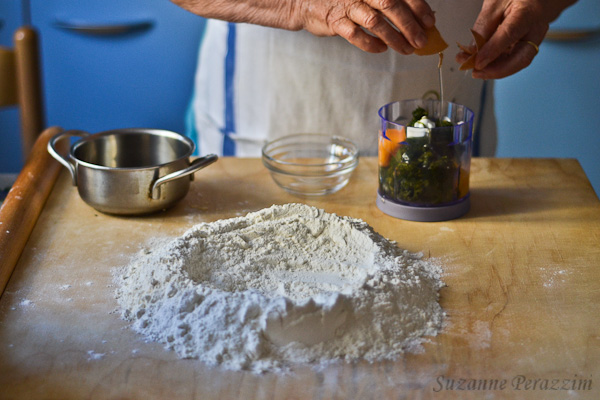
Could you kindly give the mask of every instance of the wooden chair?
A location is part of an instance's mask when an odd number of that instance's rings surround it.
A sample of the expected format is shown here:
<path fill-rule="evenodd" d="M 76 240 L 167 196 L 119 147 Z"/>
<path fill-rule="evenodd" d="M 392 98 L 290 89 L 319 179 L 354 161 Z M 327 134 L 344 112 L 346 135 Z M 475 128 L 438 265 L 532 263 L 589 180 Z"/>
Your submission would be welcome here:
<path fill-rule="evenodd" d="M 29 154 L 36 139 L 41 133 L 45 126 L 43 108 L 41 77 L 38 36 L 35 30 L 29 27 L 21 27 L 14 33 L 14 49 L 0 46 L 0 106 L 18 106 L 20 110 L 22 149 L 25 160 Z"/>

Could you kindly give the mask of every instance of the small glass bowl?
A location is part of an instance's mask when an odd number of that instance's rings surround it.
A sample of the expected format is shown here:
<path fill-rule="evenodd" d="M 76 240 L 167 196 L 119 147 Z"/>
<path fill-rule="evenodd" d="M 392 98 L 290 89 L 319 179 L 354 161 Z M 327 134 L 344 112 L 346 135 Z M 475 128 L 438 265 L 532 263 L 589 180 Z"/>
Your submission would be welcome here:
<path fill-rule="evenodd" d="M 356 144 L 345 138 L 323 134 L 295 134 L 282 137 L 265 144 L 262 150 L 262 162 L 269 170 L 275 183 L 291 194 L 303 196 L 316 196 L 334 193 L 344 187 L 348 182 L 352 173 L 357 166 L 359 158 Z"/>

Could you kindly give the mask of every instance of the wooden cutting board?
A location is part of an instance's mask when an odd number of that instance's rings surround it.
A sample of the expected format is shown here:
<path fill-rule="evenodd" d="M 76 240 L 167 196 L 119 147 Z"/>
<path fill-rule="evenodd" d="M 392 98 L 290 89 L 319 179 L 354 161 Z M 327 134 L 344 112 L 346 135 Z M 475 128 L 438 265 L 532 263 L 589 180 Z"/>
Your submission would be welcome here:
<path fill-rule="evenodd" d="M 468 398 L 600 399 L 600 203 L 578 163 L 573 160 L 473 159 L 471 184 L 472 208 L 466 216 L 453 221 L 430 223 L 402 221 L 383 214 L 376 206 L 377 160 L 363 157 L 349 185 L 336 194 L 315 198 L 292 197 L 275 185 L 259 159 L 223 158 L 197 175 L 186 198 L 170 211 L 139 218 L 104 216 L 82 202 L 64 167 L 30 235 L 0 301 L 0 398 L 232 399 L 411 398 L 425 399 Z M 178 236 L 196 223 L 243 215 L 251 211 L 289 202 L 307 203 L 334 213 L 363 219 L 384 236 L 398 242 L 402 248 L 443 260 L 445 288 L 441 290 L 441 304 L 447 313 L 446 326 L 440 335 L 429 338 L 421 353 L 409 354 L 394 362 L 337 364 L 320 371 L 301 365 L 287 375 L 223 371 L 194 360 L 182 360 L 156 343 L 147 343 L 120 318 L 114 295 L 113 274 L 155 239 Z M 10 212 L 2 208 L 0 220 L 4 223 L 26 209 L 28 202 Z"/>

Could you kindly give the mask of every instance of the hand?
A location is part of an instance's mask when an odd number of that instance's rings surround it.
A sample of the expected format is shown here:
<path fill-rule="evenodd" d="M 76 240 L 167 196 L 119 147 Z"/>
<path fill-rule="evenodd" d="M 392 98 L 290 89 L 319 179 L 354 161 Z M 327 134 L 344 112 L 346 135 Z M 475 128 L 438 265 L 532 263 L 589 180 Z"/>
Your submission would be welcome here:
<path fill-rule="evenodd" d="M 244 1 L 234 0 L 170 0 L 178 5 L 196 14 L 209 18 L 214 18 L 228 21 L 249 23 L 290 30 L 299 30 L 304 29 L 318 36 L 341 36 L 357 47 L 365 51 L 377 53 L 385 51 L 389 47 L 403 54 L 410 54 L 417 48 L 425 47 L 427 40 L 424 29 L 435 25 L 434 13 L 425 0 L 248 0 Z"/>
<path fill-rule="evenodd" d="M 538 51 L 537 47 L 543 40 L 551 22 L 558 17 L 563 10 L 575 2 L 577 0 L 484 0 L 482 9 L 472 29 L 487 39 L 487 43 L 480 49 L 476 57 L 474 70 L 472 74 L 473 78 L 490 79 L 497 79 L 511 75 L 526 67 L 532 62 Z M 456 56 L 457 62 L 462 63 L 469 57 L 466 53 L 462 52 Z"/>
<path fill-rule="evenodd" d="M 318 36 L 332 36 L 339 35 L 355 46 L 365 51 L 376 53 L 385 51 L 389 47 L 402 54 L 411 54 L 415 48 L 421 48 L 428 42 L 423 28 L 429 28 L 435 25 L 434 13 L 424 0 L 312 0 L 304 1 L 300 0 L 299 11 L 304 29 Z"/>

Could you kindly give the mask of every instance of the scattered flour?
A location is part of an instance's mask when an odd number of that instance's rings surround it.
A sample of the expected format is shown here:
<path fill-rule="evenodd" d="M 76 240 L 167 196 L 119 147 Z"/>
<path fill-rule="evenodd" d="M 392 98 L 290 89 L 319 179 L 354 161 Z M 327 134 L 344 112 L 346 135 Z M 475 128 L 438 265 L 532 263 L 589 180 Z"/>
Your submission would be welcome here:
<path fill-rule="evenodd" d="M 568 275 L 570 275 L 569 271 L 565 270 L 557 269 L 553 267 L 549 267 L 547 268 L 544 267 L 540 268 L 541 274 L 542 279 L 544 280 L 543 287 L 548 288 L 552 288 L 556 286 L 564 285 L 568 279 Z"/>
<path fill-rule="evenodd" d="M 97 353 L 92 350 L 90 350 L 87 352 L 88 356 L 88 361 L 97 360 L 103 359 L 102 358 L 106 355 L 103 353 Z"/>
<path fill-rule="evenodd" d="M 295 363 L 325 364 L 337 360 L 355 361 L 361 359 L 376 361 L 395 358 L 410 348 L 417 347 L 423 336 L 438 334 L 444 314 L 438 303 L 438 291 L 442 286 L 440 266 L 398 248 L 396 244 L 375 233 L 371 227 L 361 220 L 338 216 L 300 203 L 268 208 L 245 216 L 196 225 L 179 238 L 161 243 L 143 252 L 116 276 L 117 296 L 124 318 L 132 322 L 133 329 L 151 340 L 161 342 L 184 358 L 197 358 L 209 364 L 235 370 L 245 369 L 256 372 L 285 370 Z"/>
<path fill-rule="evenodd" d="M 23 299 L 19 304 L 22 306 L 26 307 L 33 306 L 34 304 L 34 302 L 28 299 Z"/>

